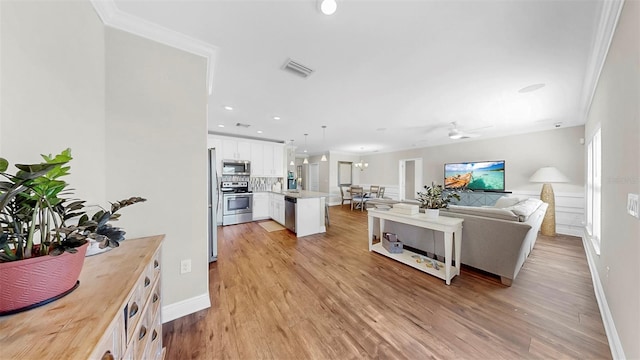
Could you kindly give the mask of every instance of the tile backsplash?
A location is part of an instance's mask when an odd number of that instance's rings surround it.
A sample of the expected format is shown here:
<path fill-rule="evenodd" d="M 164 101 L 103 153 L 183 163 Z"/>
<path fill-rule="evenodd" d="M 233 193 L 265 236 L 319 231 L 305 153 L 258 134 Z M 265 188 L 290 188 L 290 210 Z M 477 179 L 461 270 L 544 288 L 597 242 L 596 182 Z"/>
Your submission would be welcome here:
<path fill-rule="evenodd" d="M 249 185 L 250 191 L 271 191 L 274 184 L 279 181 L 282 185 L 282 188 L 285 188 L 284 180 L 283 178 L 267 177 L 251 177 L 249 181 Z"/>

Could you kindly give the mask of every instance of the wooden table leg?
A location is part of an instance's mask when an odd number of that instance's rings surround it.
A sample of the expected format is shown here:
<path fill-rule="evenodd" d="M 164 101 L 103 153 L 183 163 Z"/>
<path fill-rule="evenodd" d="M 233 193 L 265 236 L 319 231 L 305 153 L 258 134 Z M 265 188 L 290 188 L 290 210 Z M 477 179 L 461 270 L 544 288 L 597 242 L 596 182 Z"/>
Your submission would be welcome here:
<path fill-rule="evenodd" d="M 457 272 L 456 270 L 456 275 L 460 276 L 461 266 L 461 247 L 462 231 L 462 227 L 459 228 L 459 229 L 454 232 L 454 238 L 455 256 L 456 266 Z"/>
<path fill-rule="evenodd" d="M 447 285 L 450 285 L 451 277 L 452 250 L 453 236 L 452 232 L 445 232 L 444 234 L 445 260 L 445 280 Z"/>

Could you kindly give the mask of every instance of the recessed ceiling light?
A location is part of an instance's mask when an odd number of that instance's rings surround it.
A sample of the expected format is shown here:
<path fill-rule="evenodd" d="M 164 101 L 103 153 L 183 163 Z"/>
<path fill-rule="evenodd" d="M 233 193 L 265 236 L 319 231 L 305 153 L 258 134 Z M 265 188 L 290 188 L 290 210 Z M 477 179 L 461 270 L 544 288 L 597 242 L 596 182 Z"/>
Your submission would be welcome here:
<path fill-rule="evenodd" d="M 218 124 L 218 127 L 223 128 L 226 126 L 223 124 Z"/>
<path fill-rule="evenodd" d="M 535 91 L 540 89 L 544 87 L 545 85 L 544 83 L 541 83 L 537 84 L 533 84 L 525 87 L 517 91 L 520 93 L 526 93 Z"/>
<path fill-rule="evenodd" d="M 234 110 L 233 109 L 233 107 L 229 106 L 224 106 L 224 109 L 230 111 Z"/>
<path fill-rule="evenodd" d="M 330 15 L 334 14 L 337 8 L 337 4 L 335 0 L 320 0 L 320 4 L 319 4 L 321 12 L 326 15 Z"/>
<path fill-rule="evenodd" d="M 278 116 L 274 116 L 273 119 L 275 120 L 279 120 L 282 119 Z"/>
<path fill-rule="evenodd" d="M 257 131 L 258 134 L 262 134 L 264 132 L 260 130 Z"/>

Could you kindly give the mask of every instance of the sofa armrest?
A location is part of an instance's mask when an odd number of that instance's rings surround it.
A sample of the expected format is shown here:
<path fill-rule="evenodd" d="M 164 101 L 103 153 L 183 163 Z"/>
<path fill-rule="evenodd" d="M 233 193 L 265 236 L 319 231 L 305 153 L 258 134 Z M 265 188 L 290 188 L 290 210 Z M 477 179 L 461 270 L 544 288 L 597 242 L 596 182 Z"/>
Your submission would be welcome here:
<path fill-rule="evenodd" d="M 472 215 L 447 212 L 441 212 L 443 216 L 464 218 L 461 254 L 461 262 L 465 264 L 511 280 L 515 279 L 530 250 L 530 244 L 527 235 L 532 228 L 530 224 L 513 221 L 495 219 Z"/>

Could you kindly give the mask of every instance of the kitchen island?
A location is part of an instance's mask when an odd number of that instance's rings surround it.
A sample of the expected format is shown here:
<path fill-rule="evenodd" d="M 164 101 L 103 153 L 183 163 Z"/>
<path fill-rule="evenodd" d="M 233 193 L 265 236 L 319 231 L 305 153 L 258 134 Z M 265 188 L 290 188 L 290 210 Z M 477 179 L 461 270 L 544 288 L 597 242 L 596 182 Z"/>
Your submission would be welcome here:
<path fill-rule="evenodd" d="M 287 198 L 291 198 L 295 201 L 295 205 L 289 202 L 289 206 L 294 205 L 293 209 L 295 210 L 293 214 L 288 214 L 292 217 L 287 225 L 285 213 L 285 221 L 281 223 L 295 232 L 297 237 L 301 237 L 326 232 L 325 219 L 325 205 L 329 194 L 320 192 L 302 190 L 290 191 L 271 192 L 277 196 L 282 195 L 285 201 L 285 208 L 287 205 Z"/>

